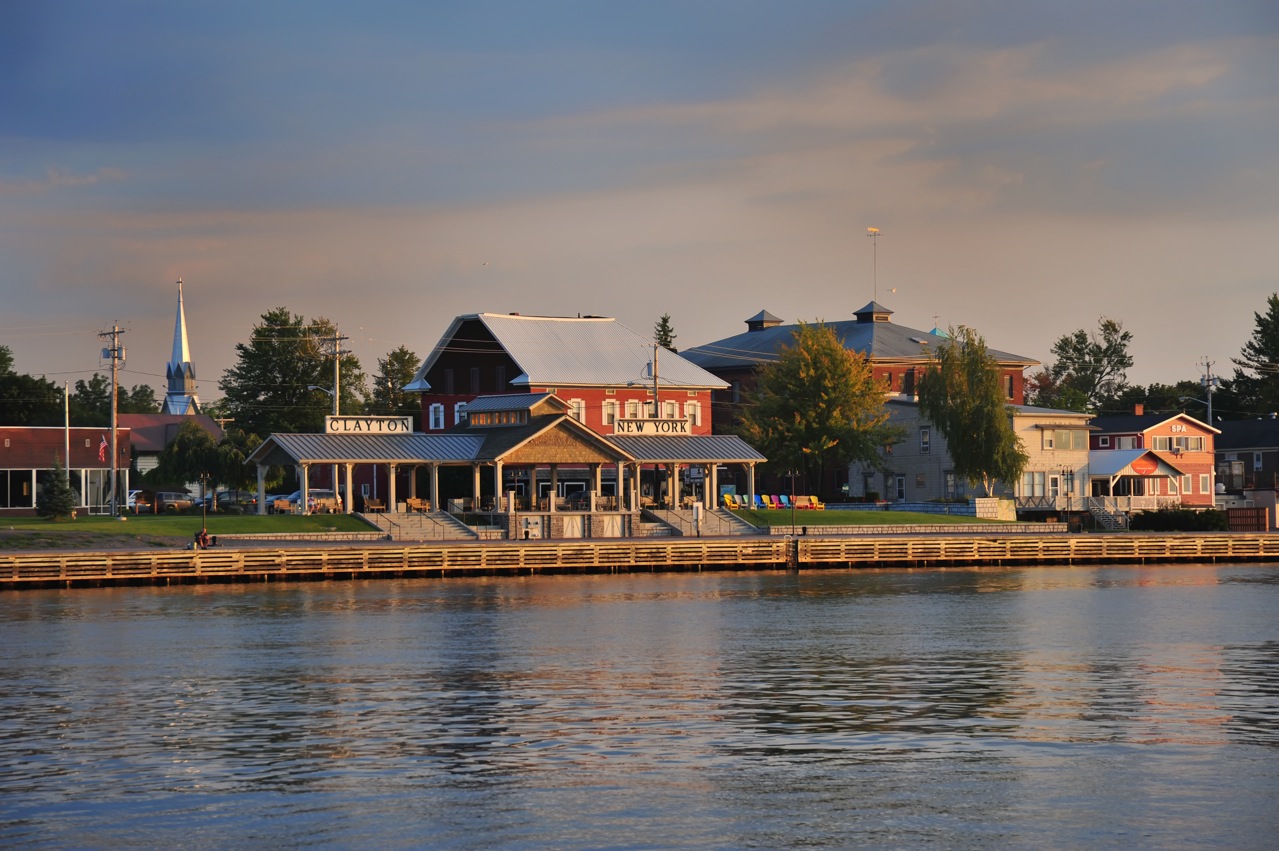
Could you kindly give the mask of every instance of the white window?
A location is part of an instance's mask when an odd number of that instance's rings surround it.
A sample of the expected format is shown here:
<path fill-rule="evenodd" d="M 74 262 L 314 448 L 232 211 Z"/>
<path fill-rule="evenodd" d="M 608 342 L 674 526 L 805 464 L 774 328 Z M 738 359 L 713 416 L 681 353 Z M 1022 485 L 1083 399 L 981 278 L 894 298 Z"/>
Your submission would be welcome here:
<path fill-rule="evenodd" d="M 1054 449 L 1055 445 L 1055 432 L 1052 430 L 1044 430 L 1042 434 L 1043 449 L 1048 450 Z"/>
<path fill-rule="evenodd" d="M 1045 496 L 1046 481 L 1046 474 L 1041 471 L 1027 471 L 1023 473 L 1022 486 L 1022 497 L 1041 497 Z"/>
<path fill-rule="evenodd" d="M 1110 448 L 1110 436 L 1100 436 L 1098 444 L 1100 448 Z"/>
<path fill-rule="evenodd" d="M 586 421 L 586 409 L 585 402 L 581 399 L 571 399 L 568 401 L 570 417 L 584 424 Z"/>
<path fill-rule="evenodd" d="M 685 402 L 684 409 L 685 419 L 691 424 L 689 425 L 696 427 L 701 425 L 701 407 L 700 402 L 693 401 Z"/>
<path fill-rule="evenodd" d="M 1116 445 L 1119 450 L 1133 449 L 1138 448 L 1136 445 L 1136 438 L 1132 436 L 1122 436 L 1116 438 Z"/>
<path fill-rule="evenodd" d="M 1261 452 L 1253 452 L 1253 467 L 1254 471 L 1258 471 L 1262 470 L 1263 466 L 1262 460 L 1263 456 Z"/>
<path fill-rule="evenodd" d="M 465 420 L 465 414 L 467 407 L 467 402 L 459 402 L 454 404 L 454 424 L 457 425 L 461 423 Z"/>
<path fill-rule="evenodd" d="M 1157 451 L 1170 451 L 1172 447 L 1172 438 L 1168 436 L 1154 436 L 1152 439 L 1152 448 Z"/>
<path fill-rule="evenodd" d="M 1061 477 L 1058 475 L 1050 475 L 1048 478 L 1048 496 L 1055 498 L 1061 496 Z"/>
<path fill-rule="evenodd" d="M 1201 494 L 1206 494 L 1211 492 L 1210 474 L 1200 474 L 1199 479 L 1199 488 Z"/>
<path fill-rule="evenodd" d="M 930 443 L 931 435 L 929 427 L 921 427 L 919 430 L 919 448 L 920 454 L 930 454 Z"/>
<path fill-rule="evenodd" d="M 636 400 L 628 400 L 625 404 L 626 419 L 635 419 L 639 418 L 639 402 Z"/>
<path fill-rule="evenodd" d="M 1181 482 L 1181 492 L 1184 494 L 1189 495 L 1193 493 L 1193 480 L 1190 474 L 1182 475 Z"/>
<path fill-rule="evenodd" d="M 429 407 L 429 426 L 430 430 L 440 430 L 444 428 L 444 406 L 440 403 L 432 403 Z"/>
<path fill-rule="evenodd" d="M 612 425 L 616 422 L 618 410 L 618 403 L 614 400 L 606 400 L 603 405 L 603 425 Z"/>
<path fill-rule="evenodd" d="M 671 419 L 678 419 L 678 403 L 673 401 L 667 401 L 662 403 L 664 411 L 664 418 Z"/>
<path fill-rule="evenodd" d="M 1165 486 L 1165 494 L 1171 496 L 1177 495 L 1178 492 L 1176 480 L 1173 476 L 1166 479 Z M 1157 488 L 1157 482 L 1156 484 L 1156 490 Z"/>

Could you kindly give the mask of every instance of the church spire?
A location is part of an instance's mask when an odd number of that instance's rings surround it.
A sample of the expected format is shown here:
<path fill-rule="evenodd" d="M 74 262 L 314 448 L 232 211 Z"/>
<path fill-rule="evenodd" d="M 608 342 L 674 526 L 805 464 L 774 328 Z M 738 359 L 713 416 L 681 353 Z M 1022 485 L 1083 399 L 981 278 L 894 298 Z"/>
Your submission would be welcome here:
<path fill-rule="evenodd" d="M 178 287 L 178 297 L 172 354 L 166 369 L 167 389 L 163 412 L 167 414 L 178 414 L 183 415 L 199 413 L 199 402 L 195 392 L 195 375 L 190 359 L 183 299 L 183 283 L 180 278 L 177 283 Z"/>

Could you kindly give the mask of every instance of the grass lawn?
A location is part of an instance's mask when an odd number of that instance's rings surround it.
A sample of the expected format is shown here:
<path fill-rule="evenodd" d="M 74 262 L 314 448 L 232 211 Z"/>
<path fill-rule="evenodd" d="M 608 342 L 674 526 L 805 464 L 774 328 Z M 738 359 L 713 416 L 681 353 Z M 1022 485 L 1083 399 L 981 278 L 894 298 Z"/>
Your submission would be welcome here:
<path fill-rule="evenodd" d="M 795 526 L 909 525 L 920 525 L 924 524 L 945 525 L 982 523 L 997 524 L 1005 521 L 986 520 L 967 515 L 942 515 L 927 513 L 901 511 L 797 510 L 793 513 Z M 792 512 L 788 510 L 743 510 L 732 512 L 756 526 L 787 527 L 792 526 Z"/>
<path fill-rule="evenodd" d="M 79 516 L 75 520 L 55 522 L 41 518 L 6 518 L 0 521 L 0 549 L 35 549 L 54 548 L 180 546 L 190 542 L 197 531 L 205 524 L 210 535 L 336 531 L 351 532 L 367 532 L 372 528 L 357 517 L 340 514 L 305 515 L 240 515 L 209 513 L 206 524 L 199 513 L 180 515 L 129 515 L 123 519 L 100 516 Z"/>

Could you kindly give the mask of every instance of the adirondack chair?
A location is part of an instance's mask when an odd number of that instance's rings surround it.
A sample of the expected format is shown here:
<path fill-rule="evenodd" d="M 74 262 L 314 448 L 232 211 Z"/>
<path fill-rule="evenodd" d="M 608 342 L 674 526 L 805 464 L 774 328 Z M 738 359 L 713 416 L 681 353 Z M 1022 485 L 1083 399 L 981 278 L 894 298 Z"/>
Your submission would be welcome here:
<path fill-rule="evenodd" d="M 811 504 L 811 508 L 815 510 L 824 510 L 825 506 L 823 502 L 822 504 L 816 496 L 810 496 L 809 499 Z"/>
<path fill-rule="evenodd" d="M 785 509 L 789 509 L 793 508 L 791 500 L 789 496 L 785 494 L 781 494 L 778 498 L 780 499 L 781 503 L 781 507 Z"/>
<path fill-rule="evenodd" d="M 770 507 L 763 496 L 757 493 L 754 498 L 755 500 L 755 508 L 760 509 L 766 509 Z"/>
<path fill-rule="evenodd" d="M 783 504 L 781 503 L 780 498 L 776 495 L 771 495 L 767 497 L 770 502 L 770 507 L 779 510 L 783 508 Z"/>

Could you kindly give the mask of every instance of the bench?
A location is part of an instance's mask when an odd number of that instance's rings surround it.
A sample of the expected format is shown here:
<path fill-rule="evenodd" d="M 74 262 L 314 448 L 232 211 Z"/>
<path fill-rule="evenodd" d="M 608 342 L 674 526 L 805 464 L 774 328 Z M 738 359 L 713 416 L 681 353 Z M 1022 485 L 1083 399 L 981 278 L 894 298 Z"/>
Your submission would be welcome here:
<path fill-rule="evenodd" d="M 430 500 L 415 498 L 409 498 L 406 504 L 410 512 L 416 511 L 425 513 L 430 511 Z"/>
<path fill-rule="evenodd" d="M 365 499 L 364 504 L 364 509 L 366 513 L 383 512 L 385 511 L 385 505 L 383 501 L 376 499 Z"/>

